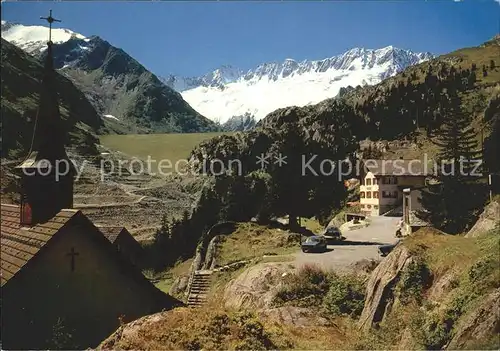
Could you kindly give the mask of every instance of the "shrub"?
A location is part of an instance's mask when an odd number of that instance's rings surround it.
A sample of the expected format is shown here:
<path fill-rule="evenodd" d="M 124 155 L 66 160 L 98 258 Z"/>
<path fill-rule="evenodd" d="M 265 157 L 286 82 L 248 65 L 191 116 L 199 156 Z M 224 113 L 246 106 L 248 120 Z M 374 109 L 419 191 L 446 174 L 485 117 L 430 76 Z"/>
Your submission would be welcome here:
<path fill-rule="evenodd" d="M 491 286 L 496 287 L 497 283 L 497 277 L 493 276 L 499 265 L 498 261 L 498 257 L 488 256 L 474 263 L 468 272 L 468 280 L 474 287 L 478 288 L 487 288 Z"/>
<path fill-rule="evenodd" d="M 353 317 L 357 317 L 361 314 L 364 304 L 365 293 L 364 290 L 364 286 L 362 282 L 358 277 L 352 276 L 342 276 L 332 275 L 330 282 L 330 287 L 323 301 L 323 307 L 325 311 L 335 315 L 348 315 Z"/>
<path fill-rule="evenodd" d="M 428 350 L 439 350 L 446 344 L 450 336 L 450 329 L 441 319 L 438 314 L 427 314 L 422 311 L 418 311 L 413 317 L 410 323 L 410 327 L 411 333 L 419 345 Z"/>
<path fill-rule="evenodd" d="M 435 319 L 423 325 L 423 333 L 424 337 L 423 341 L 423 345 L 426 349 L 431 350 L 440 350 L 448 341 L 450 337 L 450 329 L 446 324 L 439 320 Z"/>
<path fill-rule="evenodd" d="M 284 305 L 288 303 L 291 303 L 298 306 L 310 307 L 312 305 L 320 306 L 324 295 L 328 291 L 329 287 L 328 274 L 319 267 L 312 265 L 304 265 L 294 274 L 289 276 L 288 278 L 274 297 L 273 302 L 276 305 Z"/>
<path fill-rule="evenodd" d="M 400 280 L 397 287 L 397 291 L 400 299 L 402 303 L 408 303 L 413 300 L 420 304 L 422 300 L 422 292 L 424 288 L 427 284 L 429 280 L 430 276 L 430 270 L 424 262 L 418 261 L 412 261 L 402 273 Z"/>
<path fill-rule="evenodd" d="M 264 326 L 256 316 L 250 313 L 245 313 L 233 318 L 239 328 L 237 335 L 240 341 L 234 346 L 235 350 L 260 350 L 273 349 L 278 348 L 271 339 L 270 334 L 266 330 Z"/>

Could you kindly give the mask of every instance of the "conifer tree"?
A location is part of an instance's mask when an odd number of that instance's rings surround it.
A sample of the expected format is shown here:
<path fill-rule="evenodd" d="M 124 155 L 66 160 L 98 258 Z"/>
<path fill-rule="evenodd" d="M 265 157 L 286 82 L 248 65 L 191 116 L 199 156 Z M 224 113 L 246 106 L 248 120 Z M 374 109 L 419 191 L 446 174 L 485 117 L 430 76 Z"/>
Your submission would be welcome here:
<path fill-rule="evenodd" d="M 460 165 L 460 158 L 464 158 L 468 160 L 473 160 L 478 158 L 479 154 L 478 149 L 478 142 L 476 138 L 476 132 L 472 127 L 472 117 L 469 113 L 465 113 L 461 107 L 461 101 L 455 90 L 448 91 L 448 99 L 445 103 L 444 110 L 444 118 L 442 127 L 437 138 L 434 142 L 439 148 L 438 157 L 438 161 L 449 161 L 451 166 L 455 166 L 456 170 Z M 460 174 L 455 174 L 456 177 L 460 177 Z"/>
<path fill-rule="evenodd" d="M 419 211 L 418 216 L 430 223 L 435 227 L 448 233 L 455 234 L 465 230 L 469 224 L 473 222 L 478 213 L 479 208 L 484 204 L 485 194 L 483 187 L 477 182 L 479 178 L 475 176 L 479 171 L 474 169 L 476 160 L 480 154 L 475 132 L 471 125 L 471 115 L 461 110 L 461 101 L 456 92 L 452 90 L 448 92 L 448 99 L 443 109 L 443 127 L 436 133 L 438 138 L 434 142 L 440 148 L 437 157 L 436 184 L 423 191 L 421 201 L 424 211 Z"/>

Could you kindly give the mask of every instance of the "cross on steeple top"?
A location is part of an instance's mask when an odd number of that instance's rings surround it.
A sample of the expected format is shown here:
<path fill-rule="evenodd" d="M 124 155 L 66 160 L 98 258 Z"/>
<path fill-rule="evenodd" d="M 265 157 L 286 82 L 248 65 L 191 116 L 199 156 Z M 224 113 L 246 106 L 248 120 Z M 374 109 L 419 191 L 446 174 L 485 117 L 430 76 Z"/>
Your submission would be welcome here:
<path fill-rule="evenodd" d="M 40 17 L 40 19 L 42 19 L 46 20 L 49 24 L 49 44 L 52 44 L 51 39 L 51 35 L 52 23 L 55 22 L 61 22 L 61 20 L 56 19 L 53 17 L 52 16 L 52 10 L 49 10 L 49 16 L 47 17 Z"/>

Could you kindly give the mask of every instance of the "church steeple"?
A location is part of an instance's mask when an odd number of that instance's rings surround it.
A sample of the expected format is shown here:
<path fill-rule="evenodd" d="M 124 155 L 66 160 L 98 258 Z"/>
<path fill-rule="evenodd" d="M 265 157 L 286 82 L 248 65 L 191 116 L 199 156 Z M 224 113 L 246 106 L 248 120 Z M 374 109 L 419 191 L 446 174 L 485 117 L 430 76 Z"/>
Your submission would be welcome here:
<path fill-rule="evenodd" d="M 45 60 L 39 104 L 35 122 L 31 146 L 28 156 L 17 169 L 21 171 L 21 224 L 30 225 L 45 222 L 64 208 L 71 208 L 73 204 L 73 188 L 74 168 L 65 151 L 65 140 L 66 132 L 60 116 L 57 91 L 56 73 L 54 69 L 52 53 L 51 28 L 53 22 L 61 22 L 52 17 L 52 10 L 48 17 L 40 17 L 49 23 L 49 40 L 47 44 L 47 52 Z"/>

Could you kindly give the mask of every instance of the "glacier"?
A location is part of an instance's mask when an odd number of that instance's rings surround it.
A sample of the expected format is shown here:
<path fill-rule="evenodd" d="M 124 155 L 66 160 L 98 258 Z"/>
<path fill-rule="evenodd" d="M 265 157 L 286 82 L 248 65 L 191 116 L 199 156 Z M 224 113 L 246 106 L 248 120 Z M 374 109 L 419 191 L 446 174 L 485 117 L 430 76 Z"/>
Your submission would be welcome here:
<path fill-rule="evenodd" d="M 342 54 L 321 60 L 313 61 L 306 60 L 299 62 L 289 58 L 281 63 L 265 63 L 252 70 L 246 72 L 227 65 L 200 77 L 186 78 L 171 75 L 162 81 L 181 93 L 182 97 L 197 111 L 212 120 L 223 124 L 239 116 L 251 116 L 259 121 L 275 109 L 292 106 L 302 106 L 318 103 L 323 100 L 337 96 L 341 88 L 376 84 L 389 77 L 393 76 L 408 67 L 434 58 L 431 53 L 415 53 L 411 51 L 390 46 L 379 49 L 354 48 Z"/>

